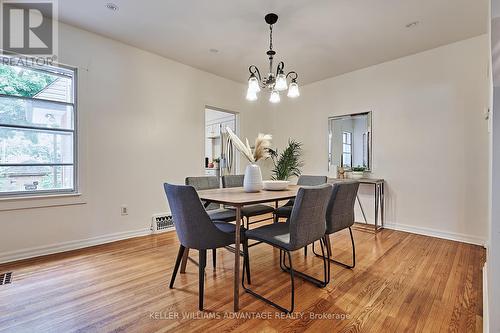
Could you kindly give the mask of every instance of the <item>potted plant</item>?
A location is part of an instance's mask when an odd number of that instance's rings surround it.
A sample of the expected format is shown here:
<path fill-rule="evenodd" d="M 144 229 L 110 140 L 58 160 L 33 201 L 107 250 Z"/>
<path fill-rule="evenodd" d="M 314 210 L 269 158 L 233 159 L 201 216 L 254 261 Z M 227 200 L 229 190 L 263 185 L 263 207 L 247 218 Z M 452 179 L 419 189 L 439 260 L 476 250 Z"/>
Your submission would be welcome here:
<path fill-rule="evenodd" d="M 300 176 L 303 163 L 301 159 L 302 149 L 302 144 L 291 139 L 290 139 L 287 147 L 280 155 L 277 150 L 268 149 L 269 153 L 274 165 L 274 167 L 272 171 L 271 180 L 262 182 L 266 190 L 285 190 L 290 183 L 289 178 L 293 176 Z"/>
<path fill-rule="evenodd" d="M 301 160 L 302 152 L 302 143 L 296 141 L 289 138 L 288 145 L 284 151 L 280 155 L 277 150 L 269 149 L 269 153 L 273 162 L 274 166 L 271 178 L 274 180 L 282 180 L 286 181 L 293 176 L 298 177 L 301 175 L 301 169 L 303 165 L 303 161 Z"/>
<path fill-rule="evenodd" d="M 352 168 L 350 174 L 350 178 L 355 179 L 360 179 L 364 177 L 364 172 L 366 171 L 366 167 L 364 166 L 357 166 Z"/>

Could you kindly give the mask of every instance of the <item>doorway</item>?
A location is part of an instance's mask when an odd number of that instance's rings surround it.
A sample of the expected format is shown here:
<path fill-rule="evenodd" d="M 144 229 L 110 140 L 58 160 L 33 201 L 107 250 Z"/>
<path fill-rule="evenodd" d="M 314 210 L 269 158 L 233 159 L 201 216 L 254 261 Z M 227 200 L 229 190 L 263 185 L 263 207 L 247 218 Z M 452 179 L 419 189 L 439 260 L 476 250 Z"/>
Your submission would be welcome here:
<path fill-rule="evenodd" d="M 229 128 L 238 135 L 238 117 L 237 113 L 224 110 L 217 108 L 207 106 L 205 109 L 205 156 L 204 167 L 206 176 L 215 176 L 220 177 L 224 175 L 235 174 L 238 169 L 238 160 L 233 147 L 230 141 L 226 128 Z"/>

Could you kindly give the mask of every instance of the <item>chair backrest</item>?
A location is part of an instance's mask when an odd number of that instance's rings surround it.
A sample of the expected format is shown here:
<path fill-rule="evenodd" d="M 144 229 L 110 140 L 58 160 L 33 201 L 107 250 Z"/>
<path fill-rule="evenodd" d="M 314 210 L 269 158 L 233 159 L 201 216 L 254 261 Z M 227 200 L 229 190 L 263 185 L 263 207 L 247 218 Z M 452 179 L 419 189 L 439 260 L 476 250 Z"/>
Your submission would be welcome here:
<path fill-rule="evenodd" d="M 224 175 L 226 176 L 222 176 L 222 184 L 223 188 L 242 187 L 243 187 L 244 181 L 244 175 Z"/>
<path fill-rule="evenodd" d="M 203 190 L 212 189 L 216 189 L 220 188 L 219 178 L 214 176 L 200 176 L 196 177 L 185 177 L 185 185 L 189 185 L 194 187 L 196 191 Z M 210 210 L 219 209 L 221 205 L 212 203 L 206 207 L 206 210 Z"/>
<path fill-rule="evenodd" d="M 298 191 L 289 221 L 290 225 L 290 244 L 293 249 L 298 249 L 320 239 L 325 235 L 326 225 L 325 217 L 328 202 L 331 196 L 332 186 L 328 183 L 313 187 L 301 187 Z"/>
<path fill-rule="evenodd" d="M 174 185 L 165 183 L 164 187 L 172 215 L 177 235 L 181 244 L 187 248 L 200 249 L 216 248 L 222 241 L 227 239 L 227 235 L 217 228 L 211 220 L 204 208 L 194 187 L 181 185 Z"/>
<path fill-rule="evenodd" d="M 330 234 L 352 226 L 354 223 L 354 207 L 359 185 L 359 181 L 346 181 L 334 184 L 330 200 L 329 201 L 326 216 L 326 222 L 327 228 L 326 233 Z"/>
<path fill-rule="evenodd" d="M 303 175 L 302 175 L 298 177 L 297 185 L 315 186 L 325 184 L 327 183 L 327 177 L 325 176 L 304 175 Z"/>

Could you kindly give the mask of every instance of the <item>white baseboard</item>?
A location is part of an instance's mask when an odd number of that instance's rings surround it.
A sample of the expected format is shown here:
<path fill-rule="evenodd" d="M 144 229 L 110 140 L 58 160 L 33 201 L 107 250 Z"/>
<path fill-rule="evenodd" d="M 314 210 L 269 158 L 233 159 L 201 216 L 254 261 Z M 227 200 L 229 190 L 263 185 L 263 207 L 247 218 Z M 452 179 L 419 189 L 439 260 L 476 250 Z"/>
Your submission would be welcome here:
<path fill-rule="evenodd" d="M 148 235 L 152 233 L 151 228 L 121 232 L 85 239 L 65 242 L 44 246 L 3 253 L 0 253 L 0 263 L 4 263 L 41 256 L 51 254 L 63 252 L 83 248 L 103 244 L 125 239 Z"/>
<path fill-rule="evenodd" d="M 384 226 L 385 228 L 390 229 L 428 236 L 450 240 L 462 242 L 470 244 L 479 245 L 484 247 L 486 243 L 485 239 L 480 237 L 451 232 L 422 227 L 418 227 L 395 223 L 385 223 Z"/>

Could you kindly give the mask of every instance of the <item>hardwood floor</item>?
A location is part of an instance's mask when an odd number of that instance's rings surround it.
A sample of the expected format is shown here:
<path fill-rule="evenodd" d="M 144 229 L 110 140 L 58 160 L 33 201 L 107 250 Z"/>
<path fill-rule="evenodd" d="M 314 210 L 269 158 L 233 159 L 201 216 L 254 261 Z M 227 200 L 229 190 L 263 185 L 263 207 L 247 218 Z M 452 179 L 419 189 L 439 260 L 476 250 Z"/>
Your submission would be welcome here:
<path fill-rule="evenodd" d="M 198 278 L 196 265 L 189 261 L 186 274 L 179 274 L 172 291 L 168 286 L 178 247 L 175 233 L 137 238 L 51 256 L 9 264 L 0 265 L 0 272 L 13 271 L 12 284 L 0 285 L 0 332 L 103 332 L 232 331 L 299 332 L 307 330 L 321 332 L 403 332 L 407 331 L 430 332 L 446 331 L 459 332 L 482 332 L 482 269 L 485 253 L 482 247 L 385 229 L 377 235 L 354 230 L 357 254 L 356 268 L 350 270 L 332 265 L 333 281 L 322 290 L 296 277 L 296 312 L 289 319 L 266 304 L 241 291 L 241 312 L 232 314 L 232 275 L 233 253 L 219 249 L 216 270 L 212 268 L 211 259 L 207 264 L 205 288 L 205 313 L 197 311 Z M 266 244 L 250 248 L 253 287 L 265 296 L 289 306 L 289 276 L 279 269 L 278 252 Z M 322 271 L 322 260 L 310 254 L 305 258 L 302 250 L 294 254 L 294 268 L 319 276 Z M 347 231 L 332 237 L 333 255 L 344 262 L 350 260 L 350 239 Z M 197 259 L 196 251 L 190 255 Z"/>

